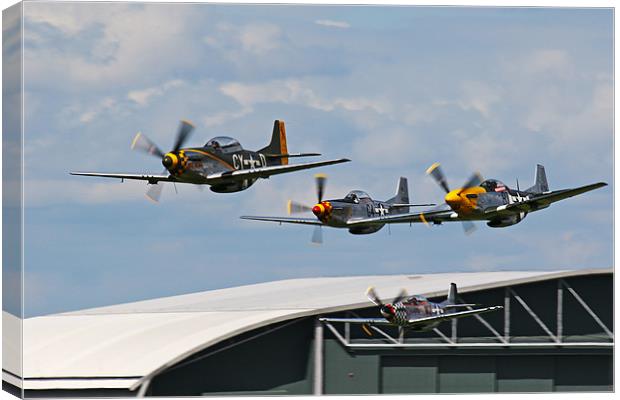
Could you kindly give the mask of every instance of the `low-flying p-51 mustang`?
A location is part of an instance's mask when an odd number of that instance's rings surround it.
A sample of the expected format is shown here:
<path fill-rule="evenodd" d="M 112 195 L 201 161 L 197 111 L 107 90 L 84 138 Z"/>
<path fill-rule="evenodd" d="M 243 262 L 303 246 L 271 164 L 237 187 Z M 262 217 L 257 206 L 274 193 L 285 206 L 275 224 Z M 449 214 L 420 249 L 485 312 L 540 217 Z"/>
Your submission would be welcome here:
<path fill-rule="evenodd" d="M 451 283 L 449 289 L 447 299 L 440 303 L 434 303 L 419 295 L 407 296 L 405 289 L 390 303 L 383 303 L 372 287 L 367 290 L 367 298 L 378 307 L 383 318 L 320 318 L 319 321 L 332 322 L 354 323 L 361 324 L 365 332 L 370 335 L 371 333 L 367 326 L 380 325 L 389 325 L 416 331 L 425 331 L 432 330 L 444 321 L 500 310 L 504 306 L 495 306 L 480 308 L 474 308 L 477 304 L 469 304 L 457 303 L 457 284 Z"/>
<path fill-rule="evenodd" d="M 484 180 L 477 172 L 460 188 L 452 190 L 448 186 L 447 181 L 438 163 L 434 163 L 427 171 L 446 193 L 444 199 L 445 203 L 436 208 L 418 213 L 412 213 L 405 215 L 397 215 L 379 216 L 351 222 L 352 225 L 359 224 L 366 226 L 374 224 L 383 225 L 387 223 L 411 223 L 418 222 L 438 224 L 447 221 L 462 221 L 466 234 L 474 230 L 474 224 L 470 221 L 487 221 L 487 225 L 491 227 L 505 227 L 519 223 L 531 212 L 545 209 L 555 202 L 587 192 L 608 185 L 600 182 L 575 188 L 550 191 L 547 180 L 545 170 L 542 165 L 537 165 L 535 185 L 525 190 L 515 189 L 510 188 L 500 181 L 493 179 Z"/>
<path fill-rule="evenodd" d="M 345 158 L 340 159 L 288 165 L 289 158 L 321 155 L 317 153 L 288 153 L 284 121 L 275 120 L 271 141 L 269 145 L 257 151 L 244 150 L 238 141 L 230 137 L 223 136 L 212 138 L 203 147 L 182 148 L 194 127 L 189 121 L 182 121 L 172 150 L 165 153 L 143 134 L 138 133 L 132 142 L 132 149 L 143 151 L 160 159 L 165 169 L 161 175 L 116 173 L 82 172 L 69 172 L 76 175 L 141 180 L 147 181 L 150 185 L 146 196 L 152 200 L 158 201 L 163 187 L 158 182 L 188 183 L 200 185 L 209 185 L 212 191 L 220 193 L 238 192 L 247 189 L 259 178 L 268 178 L 273 175 L 351 161 Z"/>
<path fill-rule="evenodd" d="M 410 204 L 408 190 L 407 179 L 403 177 L 400 178 L 395 196 L 385 201 L 373 200 L 366 192 L 359 190 L 350 191 L 343 199 L 323 200 L 326 177 L 320 173 L 316 178 L 316 188 L 318 200 L 317 204 L 312 207 L 289 201 L 288 206 L 289 214 L 311 211 L 317 218 L 272 217 L 254 216 L 242 216 L 243 219 L 284 223 L 314 225 L 315 229 L 312 239 L 312 243 L 322 243 L 322 226 L 328 226 L 338 228 L 348 228 L 351 234 L 369 234 L 379 231 L 384 224 L 350 224 L 355 221 L 378 216 L 409 214 L 409 207 L 416 206 L 431 206 L 435 204 Z"/>

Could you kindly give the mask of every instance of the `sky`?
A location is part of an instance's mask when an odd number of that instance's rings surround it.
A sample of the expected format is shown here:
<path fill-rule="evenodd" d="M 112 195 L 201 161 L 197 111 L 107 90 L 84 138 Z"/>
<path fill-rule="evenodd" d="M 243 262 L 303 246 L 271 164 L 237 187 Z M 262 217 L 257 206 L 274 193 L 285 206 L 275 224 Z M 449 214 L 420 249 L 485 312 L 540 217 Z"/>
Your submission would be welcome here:
<path fill-rule="evenodd" d="M 339 198 L 352 189 L 362 189 L 381 201 L 393 196 L 399 176 L 407 176 L 412 202 L 442 202 L 443 192 L 423 171 L 438 160 L 454 188 L 475 172 L 524 188 L 533 184 L 536 163 L 544 164 L 551 189 L 569 188 L 600 181 L 613 182 L 613 15 L 610 9 L 481 8 L 356 6 L 302 6 L 30 2 L 24 4 L 25 198 L 25 317 L 272 280 L 320 276 L 433 273 L 454 271 L 543 270 L 613 267 L 613 192 L 611 186 L 557 203 L 511 227 L 493 230 L 480 221 L 474 234 L 465 236 L 459 223 L 435 227 L 395 225 L 368 236 L 352 236 L 346 230 L 324 229 L 324 245 L 311 246 L 312 227 L 243 221 L 239 215 L 286 215 L 286 200 L 314 203 L 313 170 L 276 176 L 237 194 L 217 194 L 188 185 L 166 186 L 159 205 L 145 200 L 145 183 L 70 176 L 69 170 L 161 173 L 158 160 L 130 150 L 131 138 L 140 130 L 165 149 L 172 146 L 179 119 L 189 119 L 197 127 L 187 145 L 197 147 L 216 135 L 235 136 L 246 149 L 259 149 L 268 143 L 275 118 L 286 121 L 289 152 L 321 152 L 324 158 L 349 157 L 353 162 L 321 169 L 328 175 L 326 198 Z"/>

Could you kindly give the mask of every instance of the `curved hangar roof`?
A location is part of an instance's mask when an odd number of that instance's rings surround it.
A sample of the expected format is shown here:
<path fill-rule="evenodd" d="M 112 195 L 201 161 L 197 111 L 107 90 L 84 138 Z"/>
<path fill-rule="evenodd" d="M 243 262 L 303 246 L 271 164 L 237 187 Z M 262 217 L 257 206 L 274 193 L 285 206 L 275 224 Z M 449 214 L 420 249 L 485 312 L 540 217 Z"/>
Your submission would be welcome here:
<path fill-rule="evenodd" d="M 294 318 L 368 306 L 364 293 L 369 285 L 374 285 L 384 298 L 393 297 L 404 287 L 411 294 L 420 294 L 429 297 L 446 295 L 449 282 L 456 282 L 461 293 L 484 289 L 570 276 L 612 272 L 607 270 L 548 271 L 514 271 L 412 275 L 366 276 L 293 279 L 208 291 L 26 319 L 23 324 L 25 389 L 136 388 L 144 379 L 154 375 L 188 356 L 228 338 L 259 327 Z M 10 375 L 3 371 L 3 378 L 11 383 Z M 18 371 L 6 367 L 9 372 L 18 375 Z"/>

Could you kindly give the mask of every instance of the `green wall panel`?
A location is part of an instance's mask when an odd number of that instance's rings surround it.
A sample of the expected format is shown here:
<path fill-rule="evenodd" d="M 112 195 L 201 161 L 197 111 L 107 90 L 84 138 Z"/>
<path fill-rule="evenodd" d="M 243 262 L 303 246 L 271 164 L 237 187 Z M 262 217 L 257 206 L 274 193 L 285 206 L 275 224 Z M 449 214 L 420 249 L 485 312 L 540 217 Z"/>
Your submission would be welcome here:
<path fill-rule="evenodd" d="M 613 390 L 613 363 L 612 356 L 600 355 L 567 355 L 567 356 L 556 356 L 556 368 L 555 391 L 609 391 Z"/>
<path fill-rule="evenodd" d="M 379 362 L 380 358 L 377 354 L 349 353 L 339 343 L 333 340 L 326 340 L 324 349 L 326 356 L 324 360 L 324 394 L 375 394 L 379 393 Z"/>
<path fill-rule="evenodd" d="M 530 355 L 526 356 L 502 356 L 496 358 L 497 392 L 549 392 L 554 390 L 554 380 L 555 360 L 553 356 L 537 356 Z"/>
<path fill-rule="evenodd" d="M 495 392 L 495 357 L 461 356 L 446 356 L 439 359 L 439 392 L 444 393 L 466 393 Z"/>
<path fill-rule="evenodd" d="M 437 389 L 438 362 L 437 357 L 421 356 L 423 357 L 407 356 L 384 356 L 381 360 L 381 393 L 435 393 Z"/>

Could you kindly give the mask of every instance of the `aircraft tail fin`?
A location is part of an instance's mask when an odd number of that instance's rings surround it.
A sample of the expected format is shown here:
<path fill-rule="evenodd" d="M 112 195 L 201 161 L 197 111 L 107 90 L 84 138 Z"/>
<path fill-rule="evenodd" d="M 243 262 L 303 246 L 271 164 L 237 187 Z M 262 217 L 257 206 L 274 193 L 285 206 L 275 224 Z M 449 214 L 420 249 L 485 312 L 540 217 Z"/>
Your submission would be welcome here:
<path fill-rule="evenodd" d="M 534 186 L 531 187 L 526 190 L 527 192 L 540 193 L 548 192 L 549 188 L 547 180 L 544 166 L 538 164 L 536 171 L 536 178 Z"/>
<path fill-rule="evenodd" d="M 387 203 L 392 204 L 408 204 L 409 202 L 408 182 L 406 177 L 400 177 L 395 196 L 387 201 Z"/>
<path fill-rule="evenodd" d="M 457 291 L 457 287 L 455 283 L 451 283 L 448 291 L 448 295 L 446 301 L 447 304 L 456 304 L 457 300 L 458 293 Z"/>
<path fill-rule="evenodd" d="M 287 155 L 288 153 L 286 135 L 285 125 L 284 121 L 274 120 L 274 126 L 271 140 L 270 144 L 258 152 L 280 155 Z M 288 157 L 273 157 L 273 162 L 269 165 L 288 165 Z"/>

